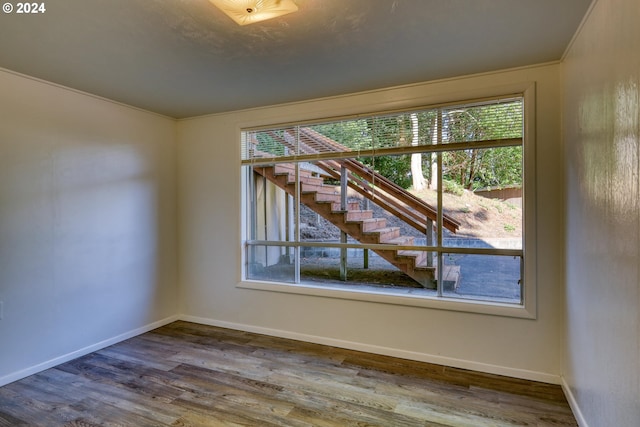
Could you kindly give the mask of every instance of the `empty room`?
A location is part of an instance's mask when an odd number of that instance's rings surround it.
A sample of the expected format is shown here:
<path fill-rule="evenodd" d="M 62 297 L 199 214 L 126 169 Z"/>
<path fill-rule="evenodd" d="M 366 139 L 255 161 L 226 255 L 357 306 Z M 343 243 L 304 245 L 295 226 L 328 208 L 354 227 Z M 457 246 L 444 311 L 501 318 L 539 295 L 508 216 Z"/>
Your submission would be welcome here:
<path fill-rule="evenodd" d="M 0 426 L 528 426 L 640 427 L 640 4 L 635 0 L 52 0 L 27 3 L 5 0 L 0 15 Z"/>

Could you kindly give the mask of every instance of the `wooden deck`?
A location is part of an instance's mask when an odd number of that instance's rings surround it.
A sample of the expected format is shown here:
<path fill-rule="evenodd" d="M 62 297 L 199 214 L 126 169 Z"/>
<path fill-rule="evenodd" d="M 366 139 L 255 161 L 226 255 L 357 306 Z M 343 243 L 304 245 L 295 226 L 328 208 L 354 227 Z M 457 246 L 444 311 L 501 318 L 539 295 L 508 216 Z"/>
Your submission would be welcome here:
<path fill-rule="evenodd" d="M 0 388 L 0 426 L 294 426 L 577 426 L 560 388 L 556 386 L 289 340 L 184 322 L 176 322 Z"/>

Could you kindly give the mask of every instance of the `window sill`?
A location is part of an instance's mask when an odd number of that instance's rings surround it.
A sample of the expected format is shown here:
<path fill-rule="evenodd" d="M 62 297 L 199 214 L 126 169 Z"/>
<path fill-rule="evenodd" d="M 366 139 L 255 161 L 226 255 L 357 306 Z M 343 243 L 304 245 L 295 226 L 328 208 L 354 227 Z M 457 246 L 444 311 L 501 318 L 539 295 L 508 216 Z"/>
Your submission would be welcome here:
<path fill-rule="evenodd" d="M 342 289 L 326 285 L 294 284 L 245 280 L 237 283 L 236 288 L 295 294 L 309 296 L 344 299 L 357 301 L 425 308 L 509 317 L 529 319 L 536 319 L 535 310 L 528 309 L 526 305 L 503 303 L 482 300 L 443 298 L 435 296 L 414 295 L 400 292 L 396 294 L 368 289 Z"/>

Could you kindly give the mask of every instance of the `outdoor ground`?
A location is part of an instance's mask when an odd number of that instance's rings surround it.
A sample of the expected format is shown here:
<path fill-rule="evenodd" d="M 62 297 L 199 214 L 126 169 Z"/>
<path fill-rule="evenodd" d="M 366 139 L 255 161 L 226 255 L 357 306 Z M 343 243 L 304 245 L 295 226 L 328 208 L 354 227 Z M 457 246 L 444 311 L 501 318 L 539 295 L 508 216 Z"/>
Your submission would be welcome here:
<path fill-rule="evenodd" d="M 522 210 L 520 205 L 510 202 L 478 196 L 466 189 L 459 195 L 448 193 L 443 193 L 443 212 L 460 222 L 462 226 L 456 234 L 459 237 L 479 237 L 512 238 L 521 236 L 522 226 Z M 412 193 L 433 206 L 437 206 L 437 193 L 433 190 L 423 190 Z"/>
<path fill-rule="evenodd" d="M 447 240 L 445 245 L 473 247 L 473 243 L 480 243 L 480 247 L 511 247 L 499 245 L 514 243 L 519 246 L 521 239 L 522 210 L 519 203 L 486 198 L 466 191 L 457 194 L 443 194 L 443 212 L 462 223 L 456 235 L 447 231 L 444 236 Z M 364 269 L 363 249 L 349 249 L 347 272 L 347 282 L 340 280 L 340 266 L 339 249 L 334 248 L 302 247 L 300 263 L 301 279 L 303 283 L 337 287 L 386 288 L 394 292 L 417 293 L 431 292 L 373 252 L 369 250 L 369 267 Z M 444 291 L 449 295 L 465 298 L 490 299 L 494 301 L 520 302 L 521 270 L 520 258 L 508 256 L 462 254 L 449 253 L 442 258 L 445 265 L 460 268 L 457 282 L 444 281 Z M 326 242 L 339 242 L 341 230 L 303 205 L 300 213 L 301 221 L 301 237 L 303 241 Z M 263 279 L 290 282 L 294 276 L 293 263 L 281 262 L 255 272 L 255 279 Z M 402 235 L 424 238 L 424 235 L 372 203 L 368 208 L 374 210 L 374 217 L 387 219 L 387 226 L 400 226 Z M 414 194 L 434 206 L 437 198 L 435 191 L 425 190 Z M 366 203 L 356 194 L 349 193 L 349 200 L 360 200 L 362 209 Z"/>

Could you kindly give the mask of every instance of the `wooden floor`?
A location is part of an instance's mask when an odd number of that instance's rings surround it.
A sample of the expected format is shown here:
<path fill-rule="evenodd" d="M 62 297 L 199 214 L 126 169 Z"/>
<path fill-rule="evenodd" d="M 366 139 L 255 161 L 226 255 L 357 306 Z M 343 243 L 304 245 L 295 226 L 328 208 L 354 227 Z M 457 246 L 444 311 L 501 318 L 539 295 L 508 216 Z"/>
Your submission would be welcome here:
<path fill-rule="evenodd" d="M 555 386 L 295 341 L 183 322 L 176 322 L 0 388 L 0 426 L 258 426 L 577 426 L 559 386 Z"/>

